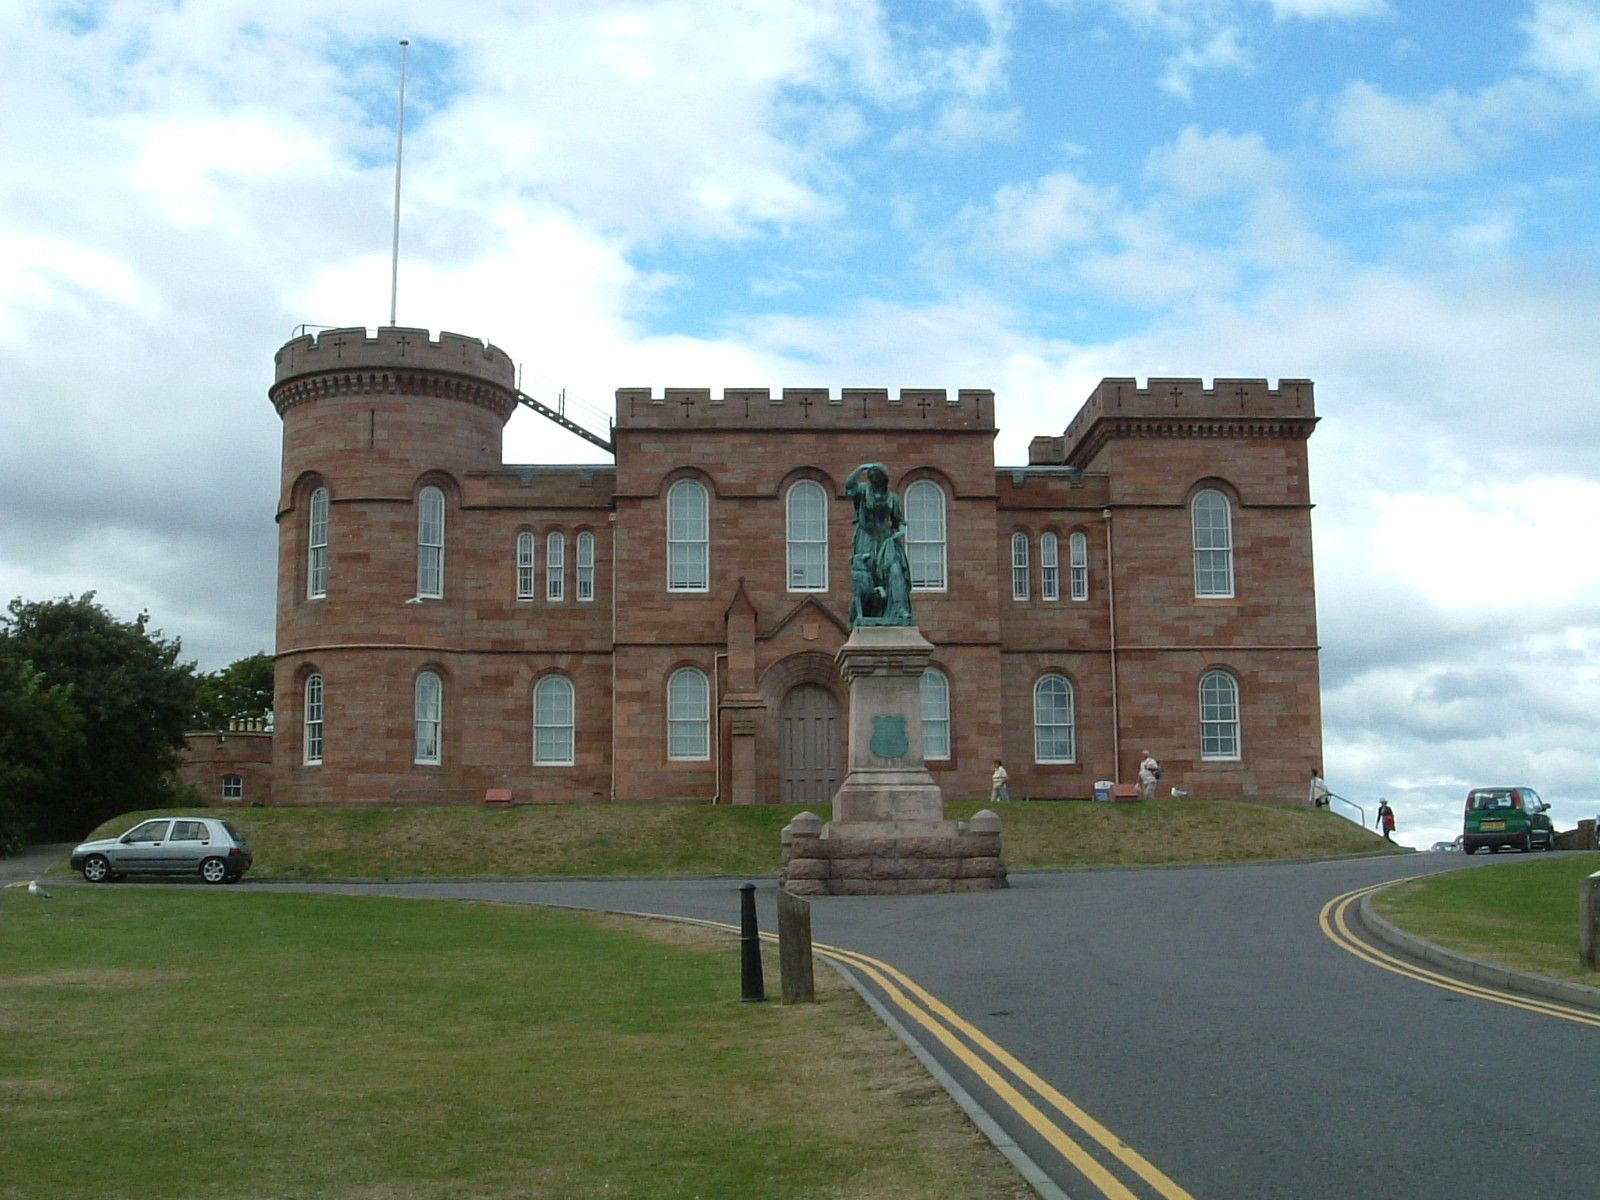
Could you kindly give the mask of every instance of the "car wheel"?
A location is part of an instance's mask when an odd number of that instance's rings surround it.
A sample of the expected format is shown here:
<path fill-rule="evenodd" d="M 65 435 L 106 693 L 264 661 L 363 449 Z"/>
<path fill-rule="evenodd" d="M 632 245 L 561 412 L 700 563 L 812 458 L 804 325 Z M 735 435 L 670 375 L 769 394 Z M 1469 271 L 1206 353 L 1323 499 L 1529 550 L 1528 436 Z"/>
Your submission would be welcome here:
<path fill-rule="evenodd" d="M 1519 844 L 1518 848 L 1521 853 L 1531 853 L 1533 849 L 1532 837 L 1531 833 L 1524 833 Z"/>
<path fill-rule="evenodd" d="M 109 881 L 112 877 L 109 861 L 101 855 L 91 855 L 84 861 L 81 869 L 85 880 L 91 883 L 99 883 Z"/>
<path fill-rule="evenodd" d="M 1492 854 L 1498 854 L 1501 848 L 1500 844 L 1496 843 L 1491 845 L 1489 849 Z"/>
<path fill-rule="evenodd" d="M 200 875 L 207 884 L 220 884 L 226 881 L 229 873 L 226 863 L 220 858 L 212 857 L 204 860 L 200 867 Z"/>
<path fill-rule="evenodd" d="M 1475 853 L 1478 848 L 1477 846 L 1469 843 L 1464 843 L 1462 847 L 1464 853 L 1470 855 Z"/>

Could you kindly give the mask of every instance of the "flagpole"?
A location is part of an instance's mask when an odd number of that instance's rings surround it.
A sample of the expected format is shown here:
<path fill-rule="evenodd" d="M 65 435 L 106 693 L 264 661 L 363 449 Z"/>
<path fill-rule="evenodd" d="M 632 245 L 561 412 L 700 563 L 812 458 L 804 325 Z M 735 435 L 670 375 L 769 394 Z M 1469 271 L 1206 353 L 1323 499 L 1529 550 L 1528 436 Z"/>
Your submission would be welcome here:
<path fill-rule="evenodd" d="M 389 321 L 391 328 L 397 324 L 398 259 L 400 222 L 401 185 L 404 135 L 406 67 L 409 41 L 402 38 L 399 44 L 402 50 L 396 159 L 391 265 L 391 303 Z"/>

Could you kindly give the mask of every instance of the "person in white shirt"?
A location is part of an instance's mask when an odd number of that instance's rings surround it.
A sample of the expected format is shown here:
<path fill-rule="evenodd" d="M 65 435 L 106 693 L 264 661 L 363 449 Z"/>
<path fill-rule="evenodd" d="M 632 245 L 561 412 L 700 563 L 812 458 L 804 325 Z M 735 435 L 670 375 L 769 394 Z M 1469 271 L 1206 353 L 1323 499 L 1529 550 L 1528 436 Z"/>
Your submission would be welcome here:
<path fill-rule="evenodd" d="M 1008 775 L 1001 761 L 997 757 L 992 778 L 990 802 L 1006 801 L 1010 798 L 1007 785 Z"/>
<path fill-rule="evenodd" d="M 1312 768 L 1309 789 L 1309 802 L 1315 809 L 1329 806 L 1331 792 L 1317 769 Z"/>
<path fill-rule="evenodd" d="M 1159 763 L 1152 755 L 1149 750 L 1145 750 L 1139 768 L 1140 796 L 1142 800 L 1149 800 L 1155 797 L 1156 786 L 1161 776 L 1161 767 Z"/>

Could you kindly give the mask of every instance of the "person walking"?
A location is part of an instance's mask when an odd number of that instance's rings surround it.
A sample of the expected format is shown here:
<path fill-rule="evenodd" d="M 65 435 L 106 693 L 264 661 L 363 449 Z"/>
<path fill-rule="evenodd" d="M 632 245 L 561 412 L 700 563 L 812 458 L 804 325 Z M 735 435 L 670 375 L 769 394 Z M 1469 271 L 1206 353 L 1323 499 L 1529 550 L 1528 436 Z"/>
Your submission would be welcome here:
<path fill-rule="evenodd" d="M 1379 806 L 1377 812 L 1377 823 L 1386 841 L 1394 842 L 1392 835 L 1396 826 L 1395 814 L 1385 798 L 1380 798 Z"/>
<path fill-rule="evenodd" d="M 1331 792 L 1318 769 L 1313 768 L 1310 773 L 1309 802 L 1313 808 L 1329 807 Z"/>
<path fill-rule="evenodd" d="M 1009 801 L 1008 783 L 1008 773 L 1004 767 L 1001 759 L 997 758 L 994 762 L 990 800 L 992 802 Z"/>
<path fill-rule="evenodd" d="M 1141 800 L 1152 800 L 1155 796 L 1157 783 L 1161 777 L 1162 771 L 1160 764 L 1153 756 L 1149 750 L 1144 750 L 1142 760 L 1139 765 L 1140 796 Z"/>

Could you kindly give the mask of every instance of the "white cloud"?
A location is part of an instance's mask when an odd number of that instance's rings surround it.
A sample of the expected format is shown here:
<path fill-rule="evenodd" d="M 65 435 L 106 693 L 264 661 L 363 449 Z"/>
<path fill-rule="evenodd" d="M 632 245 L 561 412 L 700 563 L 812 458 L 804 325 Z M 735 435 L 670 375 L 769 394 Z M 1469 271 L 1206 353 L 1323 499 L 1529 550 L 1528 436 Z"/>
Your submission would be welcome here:
<path fill-rule="evenodd" d="M 1534 69 L 1555 77 L 1571 81 L 1592 97 L 1600 97 L 1600 6 L 1590 0 L 1539 0 L 1535 3 L 1532 17 L 1520 23 L 1530 40 L 1525 59 Z"/>
<path fill-rule="evenodd" d="M 1189 201 L 1206 199 L 1242 191 L 1256 191 L 1279 183 L 1285 176 L 1284 166 L 1268 148 L 1261 134 L 1254 132 L 1236 135 L 1226 130 L 1204 131 L 1192 124 L 1184 128 L 1174 142 L 1158 147 L 1146 158 L 1145 176 Z"/>
<path fill-rule="evenodd" d="M 1240 29 L 1230 27 L 1219 30 L 1202 45 L 1186 46 L 1167 60 L 1166 69 L 1159 82 L 1160 88 L 1185 100 L 1192 100 L 1194 78 L 1204 72 L 1228 71 L 1246 73 L 1255 67 L 1254 55 L 1245 44 Z"/>
<path fill-rule="evenodd" d="M 978 238 L 1000 254 L 1037 261 L 1052 257 L 1066 247 L 1087 245 L 1102 235 L 1110 218 L 1117 212 L 1118 200 L 1112 192 L 1089 184 L 1070 172 L 1054 172 L 1031 182 L 1004 186 L 997 191 L 987 211 L 968 210 L 964 219 L 981 227 Z"/>

